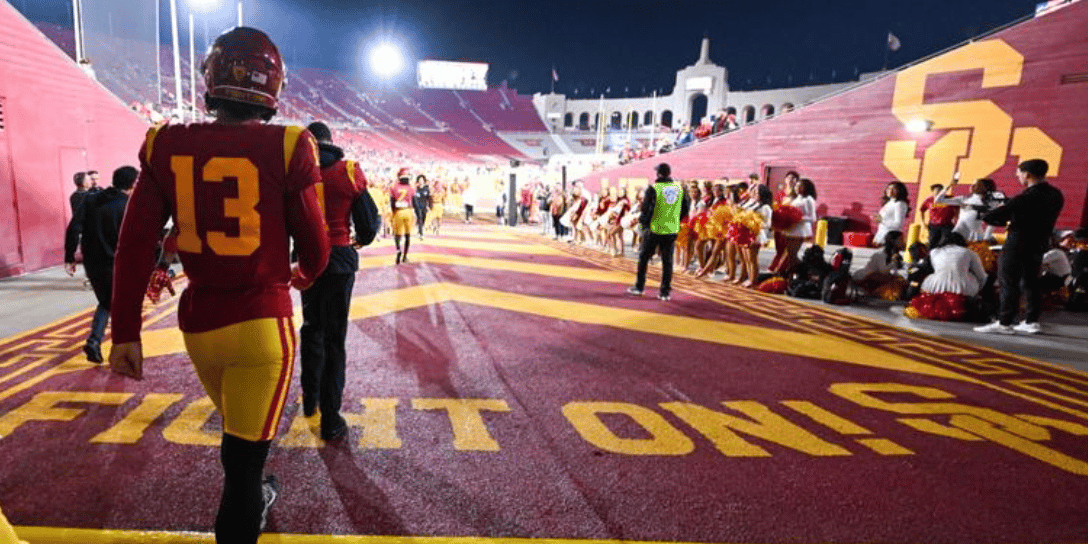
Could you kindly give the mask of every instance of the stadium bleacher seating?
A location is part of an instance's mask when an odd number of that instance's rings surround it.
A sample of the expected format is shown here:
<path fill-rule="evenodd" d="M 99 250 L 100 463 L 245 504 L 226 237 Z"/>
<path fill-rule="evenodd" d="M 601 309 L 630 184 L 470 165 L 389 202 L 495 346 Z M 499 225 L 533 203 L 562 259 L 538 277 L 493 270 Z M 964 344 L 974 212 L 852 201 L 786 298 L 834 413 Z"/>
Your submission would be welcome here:
<path fill-rule="evenodd" d="M 354 149 L 378 148 L 411 159 L 473 162 L 490 158 L 526 158 L 496 134 L 501 131 L 546 133 L 547 129 L 537 114 L 531 99 L 505 87 L 483 91 L 454 91 L 431 89 L 399 91 L 389 90 L 369 90 L 340 73 L 315 68 L 289 66 L 287 88 L 282 96 L 278 120 L 282 122 L 305 124 L 318 118 L 335 127 Z M 97 79 L 126 103 L 142 113 L 151 111 L 159 100 L 152 44 L 89 34 L 87 39 L 96 56 L 92 60 Z M 170 46 L 164 45 L 159 52 L 162 80 L 163 111 L 174 106 L 173 56 Z M 75 57 L 72 30 L 54 24 L 38 23 L 38 28 L 70 56 Z M 181 58 L 183 102 L 188 102 L 190 70 L 187 54 Z M 197 78 L 197 109 L 202 109 L 203 81 Z"/>

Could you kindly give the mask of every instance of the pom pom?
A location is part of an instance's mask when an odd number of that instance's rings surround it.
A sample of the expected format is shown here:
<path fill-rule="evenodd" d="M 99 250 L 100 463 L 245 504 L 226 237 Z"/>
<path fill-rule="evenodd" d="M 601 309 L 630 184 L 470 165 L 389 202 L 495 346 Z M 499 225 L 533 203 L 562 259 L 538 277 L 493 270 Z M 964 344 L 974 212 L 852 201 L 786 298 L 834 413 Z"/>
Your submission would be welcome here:
<path fill-rule="evenodd" d="M 156 268 L 149 281 L 146 291 L 147 298 L 153 303 L 158 303 L 161 298 L 163 289 L 167 289 L 172 296 L 174 292 L 172 284 L 172 279 L 166 269 L 160 268 Z"/>
<path fill-rule="evenodd" d="M 774 231 L 786 231 L 801 221 L 803 217 L 803 212 L 797 207 L 790 205 L 781 205 L 773 210 L 771 226 Z"/>
<path fill-rule="evenodd" d="M 988 242 L 973 242 L 968 244 L 968 248 L 978 254 L 983 265 L 984 270 L 989 274 L 995 273 L 997 268 L 997 256 L 990 248 Z"/>
<path fill-rule="evenodd" d="M 765 293 L 776 294 L 781 294 L 785 293 L 787 285 L 785 278 L 778 276 L 768 279 L 759 284 L 757 290 Z"/>
<path fill-rule="evenodd" d="M 967 317 L 967 310 L 968 296 L 945 292 L 943 293 L 922 293 L 911 300 L 910 305 L 904 313 L 907 317 L 916 318 L 913 314 L 926 319 L 944 321 L 961 321 Z"/>

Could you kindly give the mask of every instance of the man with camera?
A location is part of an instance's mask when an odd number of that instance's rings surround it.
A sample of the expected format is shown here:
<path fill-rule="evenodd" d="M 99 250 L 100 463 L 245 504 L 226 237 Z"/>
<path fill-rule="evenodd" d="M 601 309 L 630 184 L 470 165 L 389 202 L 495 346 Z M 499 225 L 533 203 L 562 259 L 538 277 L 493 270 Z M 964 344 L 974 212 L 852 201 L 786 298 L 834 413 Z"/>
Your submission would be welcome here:
<path fill-rule="evenodd" d="M 1045 180 L 1049 165 L 1043 159 L 1030 159 L 1018 165 L 1017 174 L 1019 182 L 1026 187 L 1023 192 L 985 214 L 983 220 L 990 225 L 1007 227 L 1007 237 L 1002 249 L 999 263 L 1000 303 L 999 320 L 993 323 L 975 328 L 975 332 L 1005 334 L 1023 333 L 1032 334 L 1040 333 L 1041 293 L 1039 283 L 1041 263 L 1064 203 L 1062 192 Z M 1012 325 L 1018 315 L 1022 290 L 1027 295 L 1026 318 L 1016 326 Z"/>

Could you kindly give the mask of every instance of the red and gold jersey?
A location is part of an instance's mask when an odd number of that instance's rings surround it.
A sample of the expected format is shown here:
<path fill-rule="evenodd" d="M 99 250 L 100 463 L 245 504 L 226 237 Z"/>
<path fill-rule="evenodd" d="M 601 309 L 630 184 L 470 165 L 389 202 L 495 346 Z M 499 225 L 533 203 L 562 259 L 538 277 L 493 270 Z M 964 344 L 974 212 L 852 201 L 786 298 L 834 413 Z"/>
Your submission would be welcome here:
<path fill-rule="evenodd" d="M 398 209 L 413 208 L 412 204 L 415 193 L 413 185 L 397 183 L 392 186 L 390 190 L 391 203 L 394 209 Z"/>
<path fill-rule="evenodd" d="M 141 301 L 155 261 L 154 249 L 163 225 L 172 216 L 177 229 L 177 251 L 190 283 L 179 302 L 179 327 L 186 332 L 203 332 L 252 319 L 290 316 L 293 310 L 288 288 L 291 277 L 289 237 L 295 237 L 302 277 L 316 278 L 328 263 L 329 243 L 314 185 L 321 181 L 315 140 L 303 128 L 272 125 L 210 123 L 156 127 L 149 131 L 140 154 L 141 172 L 127 209 L 118 242 L 112 311 L 114 343 L 139 341 Z"/>
<path fill-rule="evenodd" d="M 353 203 L 360 193 L 367 190 L 367 181 L 358 162 L 341 160 L 320 171 L 322 180 L 315 186 L 319 201 L 323 209 L 331 245 L 336 246 L 351 246 L 350 229 L 350 216 Z"/>

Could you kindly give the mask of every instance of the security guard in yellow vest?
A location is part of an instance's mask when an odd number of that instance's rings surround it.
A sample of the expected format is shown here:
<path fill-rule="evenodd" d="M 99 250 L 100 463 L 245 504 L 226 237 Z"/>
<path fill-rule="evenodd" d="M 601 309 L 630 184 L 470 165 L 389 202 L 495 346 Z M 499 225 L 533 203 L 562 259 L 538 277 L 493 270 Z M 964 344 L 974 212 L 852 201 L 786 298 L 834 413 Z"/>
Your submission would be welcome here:
<path fill-rule="evenodd" d="M 636 285 L 626 290 L 630 295 L 639 296 L 643 295 L 648 264 L 655 252 L 659 252 L 662 260 L 662 276 L 659 292 L 659 300 L 669 300 L 673 265 L 673 251 L 681 221 L 688 217 L 691 202 L 682 185 L 671 179 L 671 167 L 666 163 L 661 163 L 656 168 L 656 181 L 646 189 L 641 207 L 640 223 L 642 230 L 642 239 L 639 257 Z"/>

